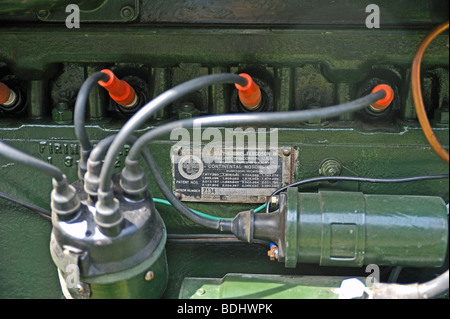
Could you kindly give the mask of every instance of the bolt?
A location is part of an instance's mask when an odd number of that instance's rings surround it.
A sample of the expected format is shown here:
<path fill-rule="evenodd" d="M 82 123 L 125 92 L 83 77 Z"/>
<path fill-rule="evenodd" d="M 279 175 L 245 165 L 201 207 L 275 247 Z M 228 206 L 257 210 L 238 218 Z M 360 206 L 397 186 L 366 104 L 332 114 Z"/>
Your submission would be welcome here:
<path fill-rule="evenodd" d="M 341 166 L 337 161 L 333 160 L 325 160 L 321 165 L 319 171 L 320 174 L 324 176 L 336 176 L 340 175 L 341 171 Z"/>
<path fill-rule="evenodd" d="M 183 111 L 189 111 L 194 110 L 194 104 L 192 103 L 184 103 L 182 106 Z"/>
<path fill-rule="evenodd" d="M 178 118 L 181 119 L 187 118 L 191 118 L 195 117 L 199 115 L 199 110 L 195 108 L 195 105 L 191 102 L 184 102 L 186 103 L 182 103 L 178 113 Z"/>
<path fill-rule="evenodd" d="M 55 122 L 61 124 L 68 124 L 72 122 L 73 112 L 69 108 L 68 102 L 64 101 L 59 101 L 61 102 L 58 102 L 56 107 L 52 111 L 52 117 Z"/>
<path fill-rule="evenodd" d="M 291 153 L 291 149 L 286 147 L 287 148 L 283 148 L 282 152 L 284 156 L 289 156 Z"/>
<path fill-rule="evenodd" d="M 154 274 L 153 271 L 148 271 L 145 275 L 145 280 L 148 281 L 152 280 L 154 278 Z"/>
<path fill-rule="evenodd" d="M 59 101 L 56 106 L 56 109 L 60 111 L 64 111 L 69 109 L 69 106 L 67 101 Z"/>
<path fill-rule="evenodd" d="M 120 13 L 123 18 L 128 20 L 134 16 L 134 8 L 130 6 L 126 6 L 122 8 Z"/>

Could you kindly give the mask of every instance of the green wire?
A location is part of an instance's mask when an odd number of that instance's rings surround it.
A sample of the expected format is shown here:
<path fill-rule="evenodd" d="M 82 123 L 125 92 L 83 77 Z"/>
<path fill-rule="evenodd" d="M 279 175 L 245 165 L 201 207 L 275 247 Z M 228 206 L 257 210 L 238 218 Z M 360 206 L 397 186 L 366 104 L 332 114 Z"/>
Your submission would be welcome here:
<path fill-rule="evenodd" d="M 231 220 L 234 218 L 224 218 L 213 216 L 191 209 L 193 212 L 201 216 L 214 220 Z M 157 198 L 153 198 L 153 201 L 156 203 L 163 204 L 168 206 L 172 206 L 170 202 L 166 200 Z M 263 204 L 255 209 L 254 208 L 254 213 L 256 213 L 262 210 L 266 207 L 266 203 Z"/>
<path fill-rule="evenodd" d="M 254 213 L 257 213 L 262 210 L 265 209 L 266 205 L 266 203 L 263 204 L 257 208 L 255 210 L 254 208 Z"/>

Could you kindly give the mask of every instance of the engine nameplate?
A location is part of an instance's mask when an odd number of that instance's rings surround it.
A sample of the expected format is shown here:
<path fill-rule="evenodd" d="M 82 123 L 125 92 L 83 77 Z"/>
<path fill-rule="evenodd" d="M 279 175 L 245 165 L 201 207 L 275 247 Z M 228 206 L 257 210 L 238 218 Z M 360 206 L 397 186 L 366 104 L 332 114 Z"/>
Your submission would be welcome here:
<path fill-rule="evenodd" d="M 248 203 L 264 203 L 269 195 L 282 186 L 291 183 L 295 158 L 294 149 L 290 148 L 268 149 L 252 153 L 250 149 L 223 149 L 219 155 L 221 160 L 209 162 L 196 155 L 195 149 L 192 154 L 181 155 L 177 160 L 172 156 L 172 171 L 174 191 L 181 195 L 181 200 L 186 201 L 219 202 Z"/>

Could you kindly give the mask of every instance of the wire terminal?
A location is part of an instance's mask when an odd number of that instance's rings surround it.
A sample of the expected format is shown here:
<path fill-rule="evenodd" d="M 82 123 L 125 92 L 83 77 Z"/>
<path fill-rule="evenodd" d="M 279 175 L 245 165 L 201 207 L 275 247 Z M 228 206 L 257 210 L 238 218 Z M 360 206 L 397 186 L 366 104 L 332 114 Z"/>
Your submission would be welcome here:
<path fill-rule="evenodd" d="M 132 87 L 125 81 L 118 79 L 112 71 L 107 69 L 105 69 L 100 72 L 107 74 L 110 78 L 107 80 L 102 80 L 98 81 L 98 84 L 104 87 L 108 91 L 111 98 L 117 103 L 124 107 L 131 108 L 135 106 L 138 102 L 138 98 L 136 93 Z"/>
<path fill-rule="evenodd" d="M 256 109 L 261 103 L 262 98 L 261 91 L 259 87 L 253 80 L 250 75 L 241 72 L 240 76 L 247 79 L 247 85 L 243 86 L 239 85 L 240 84 L 235 84 L 235 86 L 238 90 L 239 99 L 243 106 L 249 109 Z"/>

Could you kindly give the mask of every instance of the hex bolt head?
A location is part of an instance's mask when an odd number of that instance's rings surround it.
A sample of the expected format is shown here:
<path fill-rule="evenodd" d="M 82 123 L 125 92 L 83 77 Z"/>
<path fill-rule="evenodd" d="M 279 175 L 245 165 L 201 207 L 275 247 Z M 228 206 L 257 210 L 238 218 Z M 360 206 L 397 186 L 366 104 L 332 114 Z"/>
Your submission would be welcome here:
<path fill-rule="evenodd" d="M 335 160 L 325 160 L 320 166 L 319 173 L 324 176 L 337 176 L 341 174 L 341 167 L 340 163 Z"/>
<path fill-rule="evenodd" d="M 194 103 L 190 102 L 183 102 L 178 112 L 178 118 L 181 119 L 188 118 L 192 118 L 200 115 L 199 110 L 195 107 Z"/>
<path fill-rule="evenodd" d="M 72 122 L 73 116 L 73 112 L 69 107 L 68 103 L 64 101 L 60 101 L 62 102 L 58 102 L 57 106 L 52 110 L 52 117 L 55 122 L 59 124 L 69 124 Z"/>

